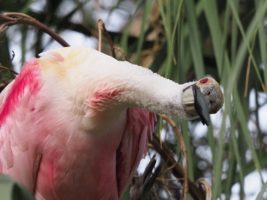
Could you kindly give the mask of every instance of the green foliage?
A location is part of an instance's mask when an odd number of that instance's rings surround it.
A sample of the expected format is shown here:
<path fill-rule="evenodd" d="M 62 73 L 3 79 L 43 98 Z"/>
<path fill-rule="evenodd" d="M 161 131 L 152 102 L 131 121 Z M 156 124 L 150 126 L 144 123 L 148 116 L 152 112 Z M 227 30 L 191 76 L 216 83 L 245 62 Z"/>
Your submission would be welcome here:
<path fill-rule="evenodd" d="M 8 177 L 3 175 L 0 175 L 0 195 L 2 200 L 34 200 L 34 199 L 30 193 L 23 187 Z"/>

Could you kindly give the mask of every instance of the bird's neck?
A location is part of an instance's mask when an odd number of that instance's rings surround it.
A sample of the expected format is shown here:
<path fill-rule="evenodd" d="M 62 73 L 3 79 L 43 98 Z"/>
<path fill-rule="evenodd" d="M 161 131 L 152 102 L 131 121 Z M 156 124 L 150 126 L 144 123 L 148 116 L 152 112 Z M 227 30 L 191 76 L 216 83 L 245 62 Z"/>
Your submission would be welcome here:
<path fill-rule="evenodd" d="M 178 116 L 181 118 L 187 118 L 182 102 L 183 89 L 192 84 L 193 83 L 187 83 L 180 85 L 170 80 L 163 78 L 147 69 L 143 69 L 138 67 L 132 75 L 122 82 L 124 86 L 125 90 L 122 94 L 118 96 L 118 100 L 122 102 L 126 103 L 127 106 L 144 108 L 145 109 L 152 112 L 170 115 L 174 116 Z"/>

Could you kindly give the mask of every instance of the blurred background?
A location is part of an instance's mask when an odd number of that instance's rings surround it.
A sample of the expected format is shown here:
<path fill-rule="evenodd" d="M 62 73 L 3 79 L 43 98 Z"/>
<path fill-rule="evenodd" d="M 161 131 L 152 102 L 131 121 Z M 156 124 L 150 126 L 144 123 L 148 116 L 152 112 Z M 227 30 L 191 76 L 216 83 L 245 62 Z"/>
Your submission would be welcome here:
<path fill-rule="evenodd" d="M 72 46 L 85 46 L 97 48 L 98 42 L 98 35 L 97 22 L 100 18 L 104 22 L 106 29 L 102 41 L 102 48 L 104 52 L 111 55 L 110 41 L 112 41 L 118 59 L 126 60 L 144 66 L 168 78 L 180 83 L 198 79 L 208 74 L 216 78 L 220 83 L 225 95 L 225 105 L 216 115 L 211 116 L 212 124 L 208 127 L 204 126 L 198 121 L 187 122 L 178 119 L 174 119 L 184 138 L 187 154 L 189 179 L 194 182 L 203 177 L 211 186 L 212 199 L 267 199 L 267 172 L 267 109 L 266 105 L 267 101 L 266 89 L 267 85 L 267 22 L 266 18 L 267 0 L 146 0 L 16 0 L 0 0 L 0 12 L 20 12 L 31 16 L 43 23 L 63 37 Z M 61 47 L 61 45 L 43 31 L 36 27 L 18 24 L 6 26 L 6 21 L 0 17 L 0 92 L 14 77 L 14 71 L 19 72 L 24 62 L 29 59 L 48 49 Z M 149 145 L 149 152 L 140 165 L 133 181 L 122 199 L 131 199 L 131 192 L 135 187 L 139 188 L 145 169 L 152 158 L 156 163 L 151 171 L 150 182 L 142 190 L 140 199 L 179 199 L 183 186 L 181 181 L 174 176 L 171 169 L 154 149 L 153 145 Z M 172 156 L 182 165 L 183 161 L 180 145 L 171 127 L 163 119 L 158 120 L 157 133 L 163 142 L 171 152 Z"/>

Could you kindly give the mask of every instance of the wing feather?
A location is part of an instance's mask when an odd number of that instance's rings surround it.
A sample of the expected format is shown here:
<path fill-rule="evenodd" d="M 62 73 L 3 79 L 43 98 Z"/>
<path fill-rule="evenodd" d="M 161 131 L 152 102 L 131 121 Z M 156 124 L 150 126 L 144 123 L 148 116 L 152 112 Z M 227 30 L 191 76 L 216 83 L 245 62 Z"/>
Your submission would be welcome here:
<path fill-rule="evenodd" d="M 35 95 L 39 90 L 39 69 L 37 60 L 32 60 L 24 65 L 23 71 L 1 92 L 0 97 L 0 173 L 8 174 L 10 176 L 14 178 L 19 182 L 31 190 L 34 186 L 33 179 L 28 177 L 34 177 L 33 170 L 34 161 L 37 153 L 36 148 L 32 142 L 36 140 L 36 135 L 34 132 L 33 123 L 34 125 L 33 114 L 29 110 L 36 102 Z"/>
<path fill-rule="evenodd" d="M 121 143 L 117 152 L 117 179 L 119 195 L 123 192 L 125 188 L 128 184 L 139 163 L 141 159 L 147 151 L 147 144 L 149 139 L 152 135 L 154 131 L 155 118 L 155 114 L 150 112 L 145 111 L 141 109 L 133 108 L 135 109 L 128 109 L 127 116 L 127 122 Z"/>

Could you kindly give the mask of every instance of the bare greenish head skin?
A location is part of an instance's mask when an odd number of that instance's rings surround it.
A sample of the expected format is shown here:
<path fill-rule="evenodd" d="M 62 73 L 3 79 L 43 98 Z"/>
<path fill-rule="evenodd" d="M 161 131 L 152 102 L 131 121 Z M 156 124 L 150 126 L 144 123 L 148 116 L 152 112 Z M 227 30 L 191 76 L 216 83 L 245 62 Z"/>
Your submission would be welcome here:
<path fill-rule="evenodd" d="M 200 117 L 202 122 L 206 124 L 208 124 L 209 120 L 209 114 L 213 114 L 217 112 L 223 105 L 224 99 L 222 91 L 217 81 L 210 76 L 207 76 L 195 82 L 191 85 L 184 89 L 182 97 L 182 102 L 185 110 L 189 118 L 193 118 L 192 119 Z M 201 91 L 196 94 L 197 90 Z"/>

